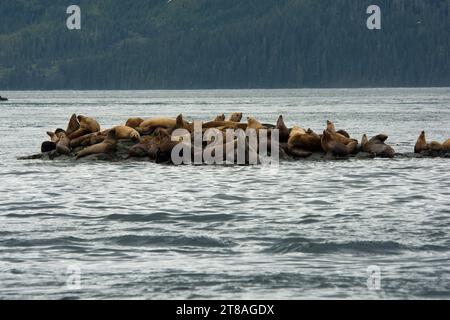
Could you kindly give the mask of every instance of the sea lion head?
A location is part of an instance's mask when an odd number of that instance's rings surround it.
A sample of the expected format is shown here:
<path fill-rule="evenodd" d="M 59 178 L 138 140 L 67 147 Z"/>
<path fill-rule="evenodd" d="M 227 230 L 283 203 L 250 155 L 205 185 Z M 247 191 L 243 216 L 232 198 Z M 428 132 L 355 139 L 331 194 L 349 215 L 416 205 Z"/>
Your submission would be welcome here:
<path fill-rule="evenodd" d="M 57 143 L 59 140 L 59 138 L 54 132 L 48 131 L 45 133 L 50 137 L 52 142 Z"/>
<path fill-rule="evenodd" d="M 225 114 L 222 114 L 218 116 L 213 120 L 216 121 L 225 121 Z"/>
<path fill-rule="evenodd" d="M 144 122 L 144 119 L 140 118 L 129 118 L 126 123 L 125 125 L 127 126 L 135 129 L 140 126 L 141 123 Z"/>
<path fill-rule="evenodd" d="M 328 129 L 331 133 L 335 133 L 336 131 L 335 126 L 333 122 L 329 120 L 327 120 L 327 131 Z"/>
<path fill-rule="evenodd" d="M 55 134 L 58 136 L 66 135 L 66 131 L 63 129 L 59 128 L 55 130 Z"/>
<path fill-rule="evenodd" d="M 237 113 L 233 113 L 230 117 L 229 121 L 234 122 L 240 122 L 242 119 L 243 113 L 241 112 L 235 112 Z"/>
<path fill-rule="evenodd" d="M 371 138 L 370 141 L 378 143 L 384 143 L 388 138 L 389 137 L 385 134 L 380 134 L 378 135 L 377 135 Z"/>
<path fill-rule="evenodd" d="M 364 147 L 365 144 L 368 143 L 368 139 L 366 134 L 363 134 L 361 142 L 361 146 Z"/>
<path fill-rule="evenodd" d="M 78 115 L 77 118 L 78 121 L 81 122 L 86 118 L 86 117 L 82 115 Z"/>
<path fill-rule="evenodd" d="M 345 137 L 350 139 L 350 136 L 346 130 L 341 129 L 336 132 L 337 133 L 338 133 Z"/>

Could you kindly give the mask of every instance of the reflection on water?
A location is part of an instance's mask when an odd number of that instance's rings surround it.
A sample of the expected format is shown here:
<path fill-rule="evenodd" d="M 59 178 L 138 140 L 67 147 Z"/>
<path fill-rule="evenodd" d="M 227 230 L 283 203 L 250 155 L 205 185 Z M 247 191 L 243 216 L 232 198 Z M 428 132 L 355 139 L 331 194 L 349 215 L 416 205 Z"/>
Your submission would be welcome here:
<path fill-rule="evenodd" d="M 388 141 L 399 151 L 411 151 L 420 131 L 425 128 L 430 139 L 443 140 L 449 137 L 450 109 L 450 89 L 372 89 L 368 90 L 149 91 L 87 92 L 7 92 L 10 101 L 1 105 L 0 192 L 0 298 L 287 298 L 450 298 L 450 292 L 450 164 L 448 159 L 387 159 L 326 162 L 283 162 L 276 171 L 263 167 L 186 166 L 174 167 L 149 163 L 78 163 L 30 161 L 19 162 L 14 157 L 37 152 L 46 130 L 64 126 L 72 112 L 93 115 L 106 127 L 120 123 L 133 116 L 177 115 L 181 112 L 190 119 L 212 119 L 218 114 L 240 111 L 266 122 L 274 122 L 281 113 L 289 125 L 298 124 L 318 131 L 324 128 L 326 119 L 330 119 L 359 139 L 364 132 L 373 135 L 383 132 L 390 136 Z M 381 291 L 372 291 L 367 289 L 367 267 L 375 265 L 381 267 Z M 68 269 L 74 265 L 81 269 L 81 290 L 66 287 Z"/>

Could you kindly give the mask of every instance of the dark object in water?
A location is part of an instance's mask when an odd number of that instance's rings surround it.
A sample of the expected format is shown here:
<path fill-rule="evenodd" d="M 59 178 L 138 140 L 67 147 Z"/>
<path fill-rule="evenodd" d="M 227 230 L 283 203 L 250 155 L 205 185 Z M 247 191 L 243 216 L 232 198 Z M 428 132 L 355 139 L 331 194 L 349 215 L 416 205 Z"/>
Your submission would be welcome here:
<path fill-rule="evenodd" d="M 7 101 L 9 100 L 5 97 L 0 96 L 0 101 Z"/>
<path fill-rule="evenodd" d="M 52 151 L 56 149 L 56 143 L 50 141 L 46 141 L 42 143 L 41 148 L 41 152 L 43 153 Z"/>

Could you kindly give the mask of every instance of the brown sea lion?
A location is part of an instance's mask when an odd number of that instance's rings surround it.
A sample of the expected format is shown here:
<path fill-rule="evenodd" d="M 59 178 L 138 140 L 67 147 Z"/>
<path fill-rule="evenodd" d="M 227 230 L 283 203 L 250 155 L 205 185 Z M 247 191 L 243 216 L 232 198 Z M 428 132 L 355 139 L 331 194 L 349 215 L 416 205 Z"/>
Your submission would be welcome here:
<path fill-rule="evenodd" d="M 117 140 L 127 139 L 132 140 L 139 140 L 140 138 L 140 134 L 134 129 L 130 127 L 126 126 L 117 126 L 113 128 L 115 129 L 115 135 Z"/>
<path fill-rule="evenodd" d="M 243 113 L 241 112 L 235 112 L 237 113 L 233 113 L 228 120 L 230 122 L 240 122 L 242 119 Z"/>
<path fill-rule="evenodd" d="M 450 139 L 448 139 L 441 145 L 443 146 L 443 150 L 446 151 L 450 151 Z"/>
<path fill-rule="evenodd" d="M 370 153 L 376 156 L 383 157 L 393 158 L 395 154 L 394 149 L 390 146 L 384 143 L 387 140 L 388 136 L 383 134 L 380 134 L 371 138 L 369 141 L 365 133 L 362 138 L 361 145 L 363 151 Z"/>
<path fill-rule="evenodd" d="M 190 132 L 193 131 L 193 124 L 188 123 L 188 122 L 183 119 L 183 115 L 181 113 L 176 119 L 176 124 L 175 129 L 184 129 L 190 131 Z"/>
<path fill-rule="evenodd" d="M 139 118 L 129 118 L 126 123 L 125 125 L 132 128 L 136 128 L 140 126 L 144 120 L 145 119 Z"/>
<path fill-rule="evenodd" d="M 280 115 L 277 121 L 276 128 L 277 129 L 279 130 L 279 141 L 282 143 L 287 142 L 289 138 L 290 132 L 290 131 L 285 124 L 284 120 L 282 115 Z"/>
<path fill-rule="evenodd" d="M 100 130 L 100 126 L 98 122 L 93 118 L 82 116 L 84 115 L 79 115 L 77 118 L 80 124 L 80 128 L 69 135 L 68 134 L 69 139 L 74 139 L 79 137 L 90 133 L 99 132 Z"/>
<path fill-rule="evenodd" d="M 358 142 L 356 141 L 352 141 L 347 145 L 338 141 L 335 139 L 336 135 L 331 132 L 327 129 L 328 130 L 324 130 L 321 140 L 322 149 L 328 154 L 331 154 L 335 156 L 347 156 L 351 153 L 356 149 Z"/>
<path fill-rule="evenodd" d="M 113 153 L 116 149 L 117 144 L 117 140 L 115 134 L 115 130 L 114 128 L 110 130 L 109 130 L 108 134 L 104 141 L 100 143 L 87 147 L 82 150 L 76 155 L 76 159 L 80 159 L 81 158 L 92 154 Z"/>
<path fill-rule="evenodd" d="M 73 114 L 70 119 L 66 130 L 66 135 L 69 136 L 80 128 L 80 124 L 77 118 L 76 114 Z"/>
<path fill-rule="evenodd" d="M 213 121 L 225 121 L 225 114 L 220 114 L 222 115 L 217 116 Z"/>
<path fill-rule="evenodd" d="M 346 131 L 342 129 L 339 130 L 335 132 L 339 134 L 340 134 L 345 137 L 348 138 L 350 138 L 350 136 L 347 131 Z"/>
<path fill-rule="evenodd" d="M 426 141 L 425 132 L 426 131 L 422 131 L 419 136 L 417 140 L 414 148 L 414 152 L 416 153 L 420 153 L 423 151 L 428 150 L 428 145 Z"/>
<path fill-rule="evenodd" d="M 66 155 L 70 153 L 70 140 L 67 136 L 66 131 L 62 129 L 57 129 L 55 132 L 56 136 L 58 137 L 58 141 L 56 145 L 56 151 L 60 154 L 64 154 Z"/>
<path fill-rule="evenodd" d="M 134 157 L 142 157 L 149 156 L 153 161 L 156 157 L 158 149 L 157 138 L 153 136 L 146 136 L 148 137 L 141 138 L 139 143 L 133 146 L 129 149 L 129 156 Z"/>

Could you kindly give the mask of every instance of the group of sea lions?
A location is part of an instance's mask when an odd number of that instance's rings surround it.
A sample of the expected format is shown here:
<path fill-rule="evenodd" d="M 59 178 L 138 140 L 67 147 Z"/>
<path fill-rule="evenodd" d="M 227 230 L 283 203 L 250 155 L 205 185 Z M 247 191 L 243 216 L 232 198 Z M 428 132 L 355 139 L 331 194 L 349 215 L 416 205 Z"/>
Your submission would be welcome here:
<path fill-rule="evenodd" d="M 171 151 L 183 140 L 174 139 L 173 134 L 178 129 L 183 129 L 194 138 L 194 122 L 186 121 L 181 114 L 177 118 L 159 117 L 146 119 L 140 118 L 129 118 L 125 124 L 102 130 L 100 125 L 95 118 L 73 114 L 70 119 L 66 129 L 59 128 L 52 132 L 46 132 L 51 139 L 42 143 L 41 153 L 51 153 L 57 156 L 62 155 L 73 156 L 78 159 L 91 155 L 97 155 L 101 154 L 110 155 L 115 153 L 119 140 L 126 140 L 130 142 L 127 152 L 126 158 L 146 157 L 157 162 L 171 162 Z M 246 122 L 241 122 L 243 114 L 239 112 L 231 115 L 227 118 L 223 113 L 210 121 L 201 123 L 202 132 L 214 128 L 223 134 L 223 142 L 224 152 L 229 145 L 236 146 L 237 138 L 233 137 L 231 142 L 225 133 L 227 129 L 241 129 L 241 131 L 252 129 L 256 131 L 265 130 L 270 136 L 274 129 L 278 129 L 279 146 L 278 153 L 291 158 L 307 158 L 314 154 L 322 154 L 327 158 L 343 158 L 363 152 L 373 157 L 380 157 L 393 158 L 396 154 L 394 149 L 384 142 L 389 138 L 384 134 L 379 134 L 369 139 L 365 133 L 360 142 L 350 136 L 348 132 L 342 129 L 337 130 L 333 122 L 328 120 L 322 133 L 316 133 L 311 128 L 306 129 L 298 125 L 288 128 L 284 122 L 284 118 L 280 115 L 275 125 L 262 123 L 253 117 L 248 117 Z M 415 146 L 415 153 L 422 153 L 431 151 L 450 151 L 450 138 L 443 143 L 434 142 L 427 143 L 425 139 L 425 133 L 422 132 Z M 203 151 L 208 147 L 208 142 L 202 141 Z M 247 152 L 251 147 L 247 140 L 246 147 Z M 274 152 L 269 144 L 269 153 Z"/>

